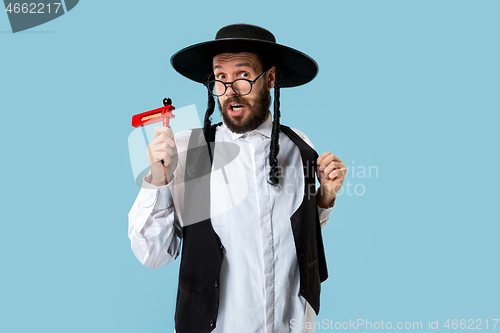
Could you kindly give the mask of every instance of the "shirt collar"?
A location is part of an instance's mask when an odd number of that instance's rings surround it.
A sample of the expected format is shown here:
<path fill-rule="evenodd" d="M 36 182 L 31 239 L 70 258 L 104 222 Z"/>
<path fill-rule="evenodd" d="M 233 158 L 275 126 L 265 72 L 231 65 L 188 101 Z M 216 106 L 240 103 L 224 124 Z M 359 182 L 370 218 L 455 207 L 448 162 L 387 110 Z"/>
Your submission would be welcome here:
<path fill-rule="evenodd" d="M 268 138 L 271 138 L 272 126 L 271 114 L 272 113 L 268 112 L 268 115 L 265 121 L 258 126 L 258 127 L 251 131 L 250 132 L 258 132 L 264 136 Z M 235 133 L 230 130 L 226 125 L 224 121 L 223 120 L 223 124 L 221 127 L 226 131 L 230 133 L 232 141 L 233 140 L 234 141 L 242 137 L 245 137 L 249 132 L 241 133 Z"/>

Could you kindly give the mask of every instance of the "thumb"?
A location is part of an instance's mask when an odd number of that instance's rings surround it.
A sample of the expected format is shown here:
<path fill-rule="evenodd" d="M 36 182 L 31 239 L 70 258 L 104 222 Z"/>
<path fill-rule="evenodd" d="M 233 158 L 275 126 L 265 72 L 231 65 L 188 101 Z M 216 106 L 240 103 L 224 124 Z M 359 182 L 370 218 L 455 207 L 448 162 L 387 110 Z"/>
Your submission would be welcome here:
<path fill-rule="evenodd" d="M 325 175 L 323 170 L 322 172 L 319 168 L 319 166 L 316 166 L 316 171 L 318 179 L 321 185 L 323 185 L 323 184 L 325 180 Z"/>

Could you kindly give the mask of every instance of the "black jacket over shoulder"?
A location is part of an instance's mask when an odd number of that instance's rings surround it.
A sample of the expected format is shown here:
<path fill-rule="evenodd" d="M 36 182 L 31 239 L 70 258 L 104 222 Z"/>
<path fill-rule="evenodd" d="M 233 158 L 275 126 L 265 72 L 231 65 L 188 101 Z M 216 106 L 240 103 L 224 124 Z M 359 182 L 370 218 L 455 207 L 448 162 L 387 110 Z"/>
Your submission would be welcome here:
<path fill-rule="evenodd" d="M 175 317 L 175 328 L 177 333 L 198 333 L 211 332 L 216 326 L 219 302 L 219 280 L 222 262 L 224 258 L 224 247 L 214 230 L 210 218 L 191 224 L 185 221 L 200 221 L 197 216 L 210 216 L 210 183 L 210 175 L 214 144 L 209 148 L 205 141 L 202 129 L 194 129 L 191 134 L 186 161 L 184 207 L 190 207 L 181 214 L 184 222 L 182 253 L 180 268 Z M 290 218 L 295 243 L 300 275 L 300 295 L 304 297 L 318 315 L 320 304 L 320 294 L 321 284 L 328 276 L 315 194 L 315 168 L 318 154 L 289 127 L 281 125 L 280 130 L 287 135 L 300 150 L 304 168 L 304 197 L 300 206 Z M 212 126 L 210 142 L 214 142 L 217 124 Z M 206 215 L 199 214 L 204 211 Z"/>

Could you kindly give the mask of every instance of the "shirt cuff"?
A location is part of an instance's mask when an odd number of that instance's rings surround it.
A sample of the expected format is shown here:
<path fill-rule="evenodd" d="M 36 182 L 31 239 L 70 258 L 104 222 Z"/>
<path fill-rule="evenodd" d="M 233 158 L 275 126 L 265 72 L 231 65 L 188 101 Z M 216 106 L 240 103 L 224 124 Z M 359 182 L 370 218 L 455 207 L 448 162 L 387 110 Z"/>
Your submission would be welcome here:
<path fill-rule="evenodd" d="M 329 208 L 324 208 L 317 206 L 318 208 L 318 212 L 321 229 L 326 225 L 329 219 L 330 214 L 332 211 L 336 203 L 336 197 L 333 202 L 333 206 Z"/>
<path fill-rule="evenodd" d="M 151 174 L 144 177 L 141 191 L 142 192 L 142 198 L 141 203 L 143 207 L 147 208 L 154 204 L 154 210 L 160 210 L 165 209 L 169 207 L 173 204 L 173 191 L 174 185 L 172 180 L 166 185 L 157 186 L 150 183 L 151 179 Z"/>

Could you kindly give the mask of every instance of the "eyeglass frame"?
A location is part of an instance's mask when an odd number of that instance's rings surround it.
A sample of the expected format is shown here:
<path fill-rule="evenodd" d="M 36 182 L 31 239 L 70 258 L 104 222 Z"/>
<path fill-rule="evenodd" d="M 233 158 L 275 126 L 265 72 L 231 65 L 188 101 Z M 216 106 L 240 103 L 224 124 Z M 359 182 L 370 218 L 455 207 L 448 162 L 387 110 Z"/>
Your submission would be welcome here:
<path fill-rule="evenodd" d="M 225 82 L 218 80 L 212 80 L 208 81 L 204 84 L 209 92 L 214 96 L 219 97 L 224 95 L 227 91 L 227 85 L 230 84 L 232 89 L 234 93 L 240 96 L 245 96 L 250 94 L 253 88 L 253 86 L 260 77 L 270 69 L 271 68 L 268 68 L 260 74 L 257 78 L 252 81 L 247 79 L 241 78 L 235 80 L 231 82 Z M 234 88 L 233 84 L 237 81 L 240 81 L 238 80 L 243 80 L 248 82 L 249 84 L 250 82 L 250 90 L 249 92 L 245 94 L 241 94 L 237 92 Z M 219 82 L 223 84 L 225 88 L 224 92 L 220 95 L 215 94 L 210 90 L 209 86 L 211 82 Z"/>

